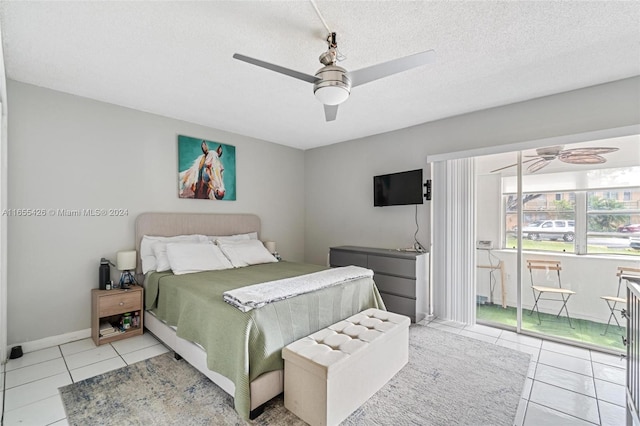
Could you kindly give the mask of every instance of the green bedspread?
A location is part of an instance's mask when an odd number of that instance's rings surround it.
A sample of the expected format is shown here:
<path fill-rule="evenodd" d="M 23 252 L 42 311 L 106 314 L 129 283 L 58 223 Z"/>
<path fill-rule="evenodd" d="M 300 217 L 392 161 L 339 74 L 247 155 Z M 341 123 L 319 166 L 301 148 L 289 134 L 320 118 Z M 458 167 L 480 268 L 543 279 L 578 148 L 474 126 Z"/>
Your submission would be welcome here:
<path fill-rule="evenodd" d="M 236 410 L 243 418 L 248 418 L 250 409 L 250 382 L 264 373 L 284 368 L 280 350 L 290 343 L 370 307 L 384 309 L 384 305 L 372 278 L 364 278 L 269 304 L 261 308 L 244 313 L 223 301 L 222 295 L 225 291 L 249 285 L 316 272 L 326 268 L 315 265 L 286 262 L 279 262 L 219 271 L 212 271 L 176 276 L 169 272 L 151 274 L 147 277 L 145 299 L 146 309 L 151 310 L 161 319 L 173 326 L 177 326 L 177 336 L 198 343 L 206 349 L 208 368 L 221 374 L 235 383 L 234 405 Z"/>

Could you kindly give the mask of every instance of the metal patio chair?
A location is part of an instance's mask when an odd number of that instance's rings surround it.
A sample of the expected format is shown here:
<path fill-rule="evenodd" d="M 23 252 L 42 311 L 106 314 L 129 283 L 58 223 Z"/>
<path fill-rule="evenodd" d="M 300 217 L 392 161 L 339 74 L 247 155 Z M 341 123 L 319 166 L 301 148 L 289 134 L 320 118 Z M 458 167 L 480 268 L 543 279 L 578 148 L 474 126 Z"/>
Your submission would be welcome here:
<path fill-rule="evenodd" d="M 534 309 L 537 313 L 539 324 L 541 324 L 541 320 L 538 306 L 539 300 L 544 300 L 558 302 L 562 302 L 562 306 L 556 317 L 558 318 L 564 309 L 571 329 L 573 327 L 567 307 L 567 303 L 571 296 L 575 294 L 574 291 L 562 288 L 561 277 L 560 272 L 562 269 L 560 261 L 550 260 L 527 260 L 527 268 L 529 269 L 532 289 L 535 303 L 529 315 L 533 315 Z M 545 271 L 547 276 L 551 274 L 557 277 L 557 287 L 552 287 L 549 285 L 539 285 L 535 283 L 534 275 L 534 271 Z M 555 298 L 547 298 L 541 297 L 546 293 L 549 295 L 559 295 L 561 299 Z"/>
<path fill-rule="evenodd" d="M 620 312 L 626 307 L 626 298 L 620 296 L 620 292 L 622 288 L 622 283 L 624 279 L 623 275 L 630 274 L 636 274 L 640 273 L 640 268 L 634 268 L 624 266 L 626 267 L 618 267 L 616 275 L 618 279 L 617 291 L 615 296 L 600 296 L 607 304 L 610 311 L 610 315 L 604 333 L 601 335 L 606 335 L 612 318 L 615 322 L 620 330 L 622 327 L 618 321 L 615 314 L 616 311 Z M 619 308 L 618 305 L 622 305 Z"/>

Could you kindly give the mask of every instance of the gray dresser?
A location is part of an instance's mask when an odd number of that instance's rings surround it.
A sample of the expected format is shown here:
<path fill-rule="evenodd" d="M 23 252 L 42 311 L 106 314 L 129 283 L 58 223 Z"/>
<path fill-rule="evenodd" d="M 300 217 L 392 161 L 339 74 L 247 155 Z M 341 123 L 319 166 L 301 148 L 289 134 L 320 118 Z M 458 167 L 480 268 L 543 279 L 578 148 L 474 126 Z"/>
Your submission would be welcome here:
<path fill-rule="evenodd" d="M 374 270 L 374 280 L 388 311 L 405 315 L 411 318 L 412 322 L 420 321 L 427 315 L 429 308 L 429 275 L 428 271 L 429 259 L 429 253 L 404 252 L 392 249 L 386 249 L 350 246 L 330 247 L 330 266 L 334 267 L 354 265 L 368 268 Z"/>

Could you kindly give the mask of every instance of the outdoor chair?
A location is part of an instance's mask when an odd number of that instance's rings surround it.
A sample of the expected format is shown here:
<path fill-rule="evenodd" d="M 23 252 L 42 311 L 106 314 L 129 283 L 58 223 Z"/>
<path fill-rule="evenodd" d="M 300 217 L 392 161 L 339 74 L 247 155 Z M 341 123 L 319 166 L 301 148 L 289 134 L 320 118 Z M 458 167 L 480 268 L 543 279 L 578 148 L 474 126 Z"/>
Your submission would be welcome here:
<path fill-rule="evenodd" d="M 558 302 L 562 303 L 560 310 L 556 316 L 558 319 L 563 310 L 564 310 L 571 328 L 574 328 L 571 322 L 570 316 L 567 307 L 567 303 L 570 298 L 575 292 L 562 287 L 561 277 L 560 272 L 562 269 L 560 261 L 550 260 L 527 260 L 527 268 L 529 269 L 532 289 L 535 303 L 530 313 L 532 316 L 534 309 L 537 313 L 539 325 L 541 321 L 538 305 L 540 300 L 544 300 Z M 533 273 L 536 271 L 543 271 L 548 281 L 543 284 L 537 284 L 540 273 Z M 555 294 L 556 298 L 550 298 L 542 297 L 545 293 L 550 296 Z M 557 279 L 557 286 L 552 287 L 550 283 Z M 560 300 L 556 297 L 560 295 Z"/>
<path fill-rule="evenodd" d="M 634 274 L 640 274 L 640 268 L 624 267 L 618 267 L 616 275 L 618 278 L 617 291 L 615 296 L 601 296 L 600 298 L 606 302 L 610 311 L 610 315 L 603 335 L 606 335 L 612 318 L 615 321 L 619 329 L 623 329 L 622 328 L 616 317 L 615 312 L 618 311 L 622 311 L 626 305 L 626 298 L 619 296 L 622 288 L 622 283 L 624 279 L 623 275 Z M 619 308 L 618 305 L 622 305 Z"/>

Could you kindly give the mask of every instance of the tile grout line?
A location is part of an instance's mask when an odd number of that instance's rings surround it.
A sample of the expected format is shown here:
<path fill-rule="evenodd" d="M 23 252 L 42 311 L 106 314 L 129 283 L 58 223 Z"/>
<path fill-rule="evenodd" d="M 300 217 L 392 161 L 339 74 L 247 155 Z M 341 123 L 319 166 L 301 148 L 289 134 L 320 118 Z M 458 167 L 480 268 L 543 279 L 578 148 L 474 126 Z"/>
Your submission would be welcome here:
<path fill-rule="evenodd" d="M 109 344 L 112 348 L 118 355 L 122 360 L 124 362 L 125 366 L 129 366 L 130 364 L 124 359 L 123 354 L 119 354 L 121 353 L 114 347 L 113 347 L 112 343 L 109 343 Z"/>
<path fill-rule="evenodd" d="M 598 397 L 598 392 L 596 384 L 595 372 L 593 366 L 593 360 L 591 350 L 589 352 L 590 361 L 590 365 L 592 374 L 592 378 L 596 400 L 596 404 L 598 415 L 599 423 L 602 424 L 602 417 L 600 407 L 600 400 Z"/>
<path fill-rule="evenodd" d="M 600 420 L 599 423 L 594 423 L 590 421 L 584 419 L 568 413 L 564 412 L 552 407 L 549 407 L 541 403 L 533 401 L 534 404 L 536 404 L 542 407 L 544 407 L 552 411 L 557 412 L 570 417 L 592 425 L 601 425 L 601 424 Z"/>
<path fill-rule="evenodd" d="M 61 348 L 61 345 L 57 345 L 59 351 L 65 365 L 65 367 L 70 378 L 72 383 L 75 383 L 71 374 L 71 372 L 68 366 L 67 361 Z M 58 393 L 59 395 L 59 390 Z"/>

